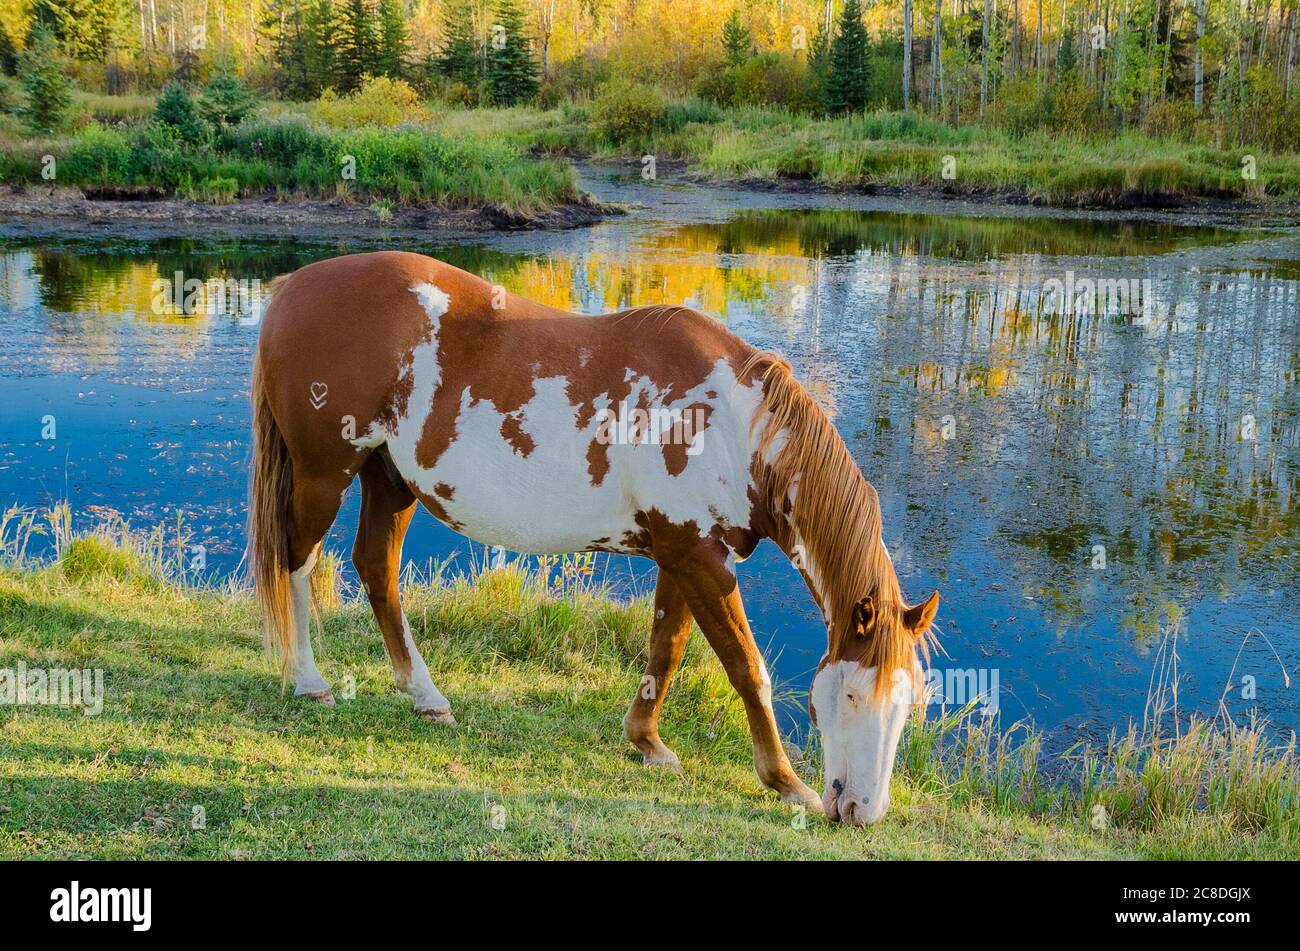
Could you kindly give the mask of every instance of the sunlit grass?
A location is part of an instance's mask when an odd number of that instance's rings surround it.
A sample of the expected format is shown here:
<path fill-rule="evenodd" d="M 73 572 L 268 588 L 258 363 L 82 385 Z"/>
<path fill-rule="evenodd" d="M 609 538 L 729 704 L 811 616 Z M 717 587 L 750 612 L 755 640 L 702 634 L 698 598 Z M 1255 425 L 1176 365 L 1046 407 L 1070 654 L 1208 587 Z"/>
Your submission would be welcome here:
<path fill-rule="evenodd" d="M 261 641 L 252 599 L 242 583 L 195 584 L 184 520 L 141 536 L 118 519 L 75 534 L 66 507 L 27 518 L 12 508 L 0 533 L 0 665 L 103 668 L 107 695 L 99 717 L 54 707 L 0 707 L 0 857 L 239 858 L 529 857 L 832 858 L 1296 857 L 1295 750 L 1273 750 L 1253 724 L 1235 733 L 1205 722 L 1163 744 L 1140 730 L 1050 768 L 1034 733 L 1000 728 L 969 709 L 912 725 L 900 751 L 890 816 L 871 830 L 845 829 L 782 806 L 756 782 L 742 706 L 697 632 L 667 701 L 661 733 L 684 761 L 683 776 L 644 768 L 622 738 L 621 717 L 643 671 L 651 607 L 647 599 L 616 600 L 584 557 L 454 572 L 448 564 L 406 570 L 403 589 L 412 632 L 460 722 L 454 729 L 419 721 L 396 689 L 369 609 L 332 557 L 319 570 L 318 661 L 341 699 L 332 711 L 283 694 Z M 56 556 L 37 562 L 30 534 L 56 535 Z M 812 742 L 800 767 L 816 785 L 817 749 Z"/>

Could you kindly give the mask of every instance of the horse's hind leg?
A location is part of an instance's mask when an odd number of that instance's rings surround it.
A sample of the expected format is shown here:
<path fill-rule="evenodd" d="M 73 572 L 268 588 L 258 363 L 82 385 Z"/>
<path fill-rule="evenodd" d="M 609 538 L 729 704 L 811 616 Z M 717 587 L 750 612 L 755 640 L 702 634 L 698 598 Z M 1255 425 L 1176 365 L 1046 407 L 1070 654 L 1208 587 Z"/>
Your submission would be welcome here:
<path fill-rule="evenodd" d="M 432 682 L 428 669 L 415 644 L 400 601 L 399 582 L 402 543 L 416 506 L 416 499 L 408 487 L 391 474 L 384 456 L 376 451 L 361 469 L 362 510 L 353 553 L 353 562 L 366 589 L 374 614 L 382 632 L 397 686 L 413 697 L 416 713 L 433 722 L 455 723 L 449 702 Z"/>
<path fill-rule="evenodd" d="M 295 695 L 307 697 L 330 706 L 334 706 L 334 699 L 329 686 L 315 665 L 310 634 L 311 608 L 311 575 L 317 560 L 321 542 L 335 519 L 349 480 L 341 480 L 337 477 L 308 477 L 296 468 L 293 474 L 292 519 L 289 544 L 290 591 L 295 643 Z"/>
<path fill-rule="evenodd" d="M 658 718 L 667 690 L 683 656 L 693 619 L 684 596 L 675 583 L 665 572 L 660 571 L 655 590 L 654 612 L 646 673 L 639 684 L 623 724 L 626 738 L 643 753 L 643 763 L 679 769 L 680 763 L 675 753 L 663 744 L 658 734 Z"/>

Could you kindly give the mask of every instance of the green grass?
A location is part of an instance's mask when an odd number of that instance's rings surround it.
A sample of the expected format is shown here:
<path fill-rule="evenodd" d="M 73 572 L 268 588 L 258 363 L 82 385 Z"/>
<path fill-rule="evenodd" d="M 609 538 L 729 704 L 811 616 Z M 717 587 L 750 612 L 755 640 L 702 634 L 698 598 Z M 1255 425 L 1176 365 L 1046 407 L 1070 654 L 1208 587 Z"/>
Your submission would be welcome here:
<path fill-rule="evenodd" d="M 553 127 L 535 134 L 537 146 L 557 151 L 587 151 L 599 158 L 629 158 L 647 154 L 686 161 L 694 173 L 720 181 L 743 179 L 808 179 L 833 187 L 906 186 L 940 187 L 959 193 L 990 191 L 1022 195 L 1042 203 L 1066 206 L 1116 203 L 1119 199 L 1199 198 L 1300 202 L 1300 153 L 1273 154 L 1258 148 L 1222 149 L 1152 138 L 1138 131 L 1093 138 L 1034 132 L 1021 136 L 973 124 L 958 129 L 922 114 L 880 111 L 837 118 L 818 118 L 781 109 L 751 106 L 723 109 L 690 102 L 670 105 L 656 129 L 623 143 L 607 142 L 590 129 L 590 110 L 577 106 L 557 115 Z M 1255 179 L 1242 178 L 1242 161 L 1247 154 L 1255 157 Z M 945 178 L 945 159 L 950 156 L 955 177 Z"/>
<path fill-rule="evenodd" d="M 583 200 L 572 169 L 563 161 L 526 155 L 523 146 L 505 136 L 491 136 L 486 127 L 451 135 L 420 125 L 340 131 L 318 127 L 283 109 L 280 117 L 255 119 L 203 141 L 187 140 L 168 127 L 149 121 L 126 126 L 90 124 L 68 136 L 29 139 L 8 129 L 0 138 L 0 181 L 42 184 L 43 155 L 56 156 L 59 184 L 95 187 L 151 187 L 203 201 L 221 202 L 268 193 L 323 198 L 347 198 L 366 204 L 383 198 L 402 205 L 472 208 L 495 206 L 525 217 Z"/>
<path fill-rule="evenodd" d="M 810 816 L 805 828 L 754 777 L 741 707 L 697 633 L 667 700 L 661 734 L 683 759 L 684 775 L 644 768 L 622 738 L 620 720 L 643 669 L 650 605 L 617 603 L 589 583 L 546 584 L 515 567 L 456 579 L 410 580 L 404 591 L 412 630 L 460 722 L 453 728 L 423 722 L 395 690 L 369 609 L 350 595 L 333 600 L 335 563 L 323 577 L 318 660 L 340 695 L 354 683 L 356 696 L 329 710 L 285 695 L 261 647 L 252 599 L 239 587 L 195 587 L 174 576 L 175 545 L 158 533 L 143 541 L 116 527 L 73 538 L 62 513 L 49 519 L 60 556 L 50 565 L 16 560 L 26 525 L 11 511 L 0 524 L 0 666 L 103 668 L 104 710 L 98 717 L 59 707 L 0 706 L 0 858 L 830 858 L 1297 857 L 1296 759 L 1211 732 L 1175 757 L 1150 757 L 1122 745 L 1083 764 L 1087 783 L 1047 780 L 1033 735 L 1025 743 L 954 714 L 911 729 L 900 752 L 890 815 L 876 828 L 849 830 Z M 1195 792 L 1203 776 L 1207 769 L 1221 783 L 1207 801 Z M 1208 753 L 1226 742 L 1234 753 L 1235 773 Z M 1100 802 L 1111 818 L 1097 830 L 1089 820 Z M 206 823 L 194 829 L 195 807 L 201 807 Z"/>
<path fill-rule="evenodd" d="M 721 107 L 692 99 L 667 102 L 652 127 L 611 142 L 586 104 L 548 110 L 465 108 L 430 103 L 427 120 L 392 128 L 328 129 L 313 123 L 313 104 L 269 102 L 259 117 L 208 142 L 180 141 L 147 121 L 150 99 L 80 96 L 79 107 L 106 125 L 90 124 L 71 135 L 30 140 L 11 122 L 0 122 L 0 180 L 39 183 L 42 155 L 58 157 L 60 183 L 96 186 L 152 186 L 214 202 L 266 193 L 460 207 L 498 206 L 520 215 L 534 215 L 581 198 L 573 171 L 561 157 L 580 153 L 600 160 L 637 159 L 646 154 L 685 162 L 694 174 L 714 181 L 806 179 L 836 188 L 929 187 L 960 193 L 993 192 L 1059 206 L 1124 204 L 1195 198 L 1273 202 L 1300 202 L 1300 155 L 1247 147 L 1228 149 L 1152 138 L 1138 131 L 1095 137 L 1030 132 L 1018 137 L 998 128 L 970 125 L 958 129 L 923 114 L 880 111 L 837 118 L 819 118 L 774 107 Z M 348 155 L 356 158 L 356 179 L 343 179 L 339 170 Z M 1245 156 L 1254 158 L 1255 178 L 1242 178 Z"/>

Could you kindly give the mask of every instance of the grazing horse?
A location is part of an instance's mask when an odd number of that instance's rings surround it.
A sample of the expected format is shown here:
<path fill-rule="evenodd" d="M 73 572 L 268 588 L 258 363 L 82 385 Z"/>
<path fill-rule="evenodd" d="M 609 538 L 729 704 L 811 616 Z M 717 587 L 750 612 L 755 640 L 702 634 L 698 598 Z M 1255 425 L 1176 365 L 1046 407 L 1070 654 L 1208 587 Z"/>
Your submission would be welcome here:
<path fill-rule="evenodd" d="M 758 777 L 784 801 L 823 808 L 830 818 L 860 825 L 884 815 L 896 747 L 919 677 L 938 597 L 907 607 L 882 538 L 880 505 L 836 431 L 779 357 L 755 350 L 714 319 L 683 307 L 638 308 L 596 317 L 575 315 L 525 300 L 445 263 L 413 253 L 379 252 L 321 260 L 273 282 L 258 342 L 252 385 L 254 448 L 250 510 L 250 555 L 261 609 L 296 693 L 332 706 L 331 690 L 315 665 L 309 633 L 311 571 L 348 486 L 360 475 L 363 499 L 353 558 L 377 619 L 398 685 L 425 719 L 452 723 L 450 704 L 434 683 L 403 614 L 398 586 L 402 542 L 418 501 L 446 525 L 479 542 L 525 553 L 602 551 L 651 557 L 658 566 L 647 673 L 624 720 L 624 733 L 649 764 L 680 765 L 658 733 L 658 715 L 695 620 L 747 710 Z M 828 645 L 809 700 L 826 752 L 826 792 L 821 798 L 796 775 L 783 749 L 772 708 L 771 682 L 742 607 L 735 568 L 764 537 L 774 540 L 801 572 L 826 621 Z"/>

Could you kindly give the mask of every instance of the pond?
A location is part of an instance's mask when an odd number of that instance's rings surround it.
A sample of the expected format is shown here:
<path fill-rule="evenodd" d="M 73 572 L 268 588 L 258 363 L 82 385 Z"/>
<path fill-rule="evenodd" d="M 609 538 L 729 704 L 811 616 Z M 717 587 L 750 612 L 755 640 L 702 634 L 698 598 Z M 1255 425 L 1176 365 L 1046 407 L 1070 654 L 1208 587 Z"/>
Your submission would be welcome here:
<path fill-rule="evenodd" d="M 248 439 L 247 378 L 256 322 L 227 314 L 159 315 L 153 305 L 156 278 L 265 280 L 316 259 L 381 246 L 427 252 L 539 301 L 589 314 L 655 303 L 688 303 L 722 320 L 753 344 L 781 351 L 832 417 L 884 506 L 886 539 L 908 596 L 941 591 L 942 667 L 996 676 L 1003 724 L 1025 717 L 1065 738 L 1100 737 L 1142 715 L 1157 646 L 1172 626 L 1180 630 L 1180 705 L 1213 716 L 1222 698 L 1237 718 L 1257 708 L 1284 732 L 1300 727 L 1299 686 L 1287 687 L 1280 667 L 1296 669 L 1300 474 L 1300 236 L 1294 228 L 1153 216 L 1136 219 L 826 196 L 715 191 L 687 184 L 658 186 L 593 177 L 587 183 L 602 196 L 640 204 L 632 215 L 578 231 L 441 237 L 232 234 L 14 222 L 0 226 L 0 502 L 40 505 L 67 498 L 81 524 L 110 509 L 141 527 L 184 520 L 216 578 L 240 568 Z M 767 543 L 740 569 L 751 623 L 785 688 L 804 691 L 825 646 L 825 632 L 798 575 Z M 421 565 L 459 553 L 455 564 L 468 571 L 471 555 L 465 541 L 421 512 L 406 542 L 407 560 Z M 653 566 L 601 556 L 602 570 L 621 591 L 650 591 Z M 346 556 L 358 510 L 355 486 L 327 543 Z M 787 727 L 805 724 L 799 702 L 781 708 Z"/>

